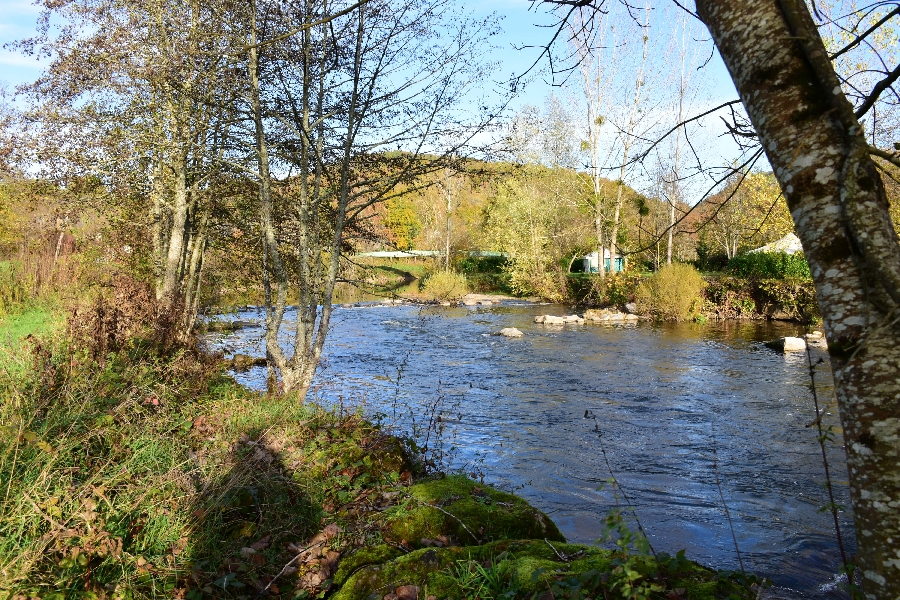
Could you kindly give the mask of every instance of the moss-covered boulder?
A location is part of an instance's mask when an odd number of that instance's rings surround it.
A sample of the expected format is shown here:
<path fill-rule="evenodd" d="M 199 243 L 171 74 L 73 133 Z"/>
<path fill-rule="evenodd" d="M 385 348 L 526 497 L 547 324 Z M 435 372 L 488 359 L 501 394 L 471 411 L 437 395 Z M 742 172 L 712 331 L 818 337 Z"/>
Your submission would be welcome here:
<path fill-rule="evenodd" d="M 504 540 L 478 546 L 441 548 L 424 548 L 383 563 L 358 569 L 331 598 L 335 600 L 379 600 L 392 594 L 399 596 L 415 591 L 418 598 L 434 596 L 443 600 L 471 598 L 529 598 L 549 592 L 548 597 L 627 597 L 637 595 L 664 598 L 710 599 L 728 597 L 751 598 L 755 595 L 750 589 L 686 560 L 681 560 L 673 567 L 657 562 L 651 557 L 637 556 L 629 557 L 597 547 L 559 543 L 554 544 L 541 540 Z"/>
<path fill-rule="evenodd" d="M 416 548 L 431 545 L 474 545 L 502 539 L 547 539 L 560 542 L 566 541 L 554 523 L 544 514 L 521 498 L 475 482 L 461 474 L 424 481 L 411 486 L 401 503 L 386 513 L 385 535 L 406 546 Z"/>

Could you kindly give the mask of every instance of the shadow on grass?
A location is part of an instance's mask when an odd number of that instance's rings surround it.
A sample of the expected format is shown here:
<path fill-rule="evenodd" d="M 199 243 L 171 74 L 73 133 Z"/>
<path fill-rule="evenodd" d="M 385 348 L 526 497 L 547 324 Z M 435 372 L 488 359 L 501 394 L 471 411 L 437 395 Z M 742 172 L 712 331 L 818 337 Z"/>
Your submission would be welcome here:
<path fill-rule="evenodd" d="M 321 527 L 324 513 L 320 505 L 311 499 L 309 492 L 293 479 L 280 458 L 281 443 L 268 440 L 264 430 L 255 428 L 241 435 L 233 445 L 229 462 L 233 465 L 229 471 L 215 477 L 203 487 L 189 510 L 197 522 L 181 550 L 189 555 L 182 558 L 182 564 L 191 568 L 183 594 L 184 598 L 219 597 L 226 598 L 255 597 L 270 584 L 294 555 L 287 550 L 290 545 L 300 545 Z M 293 585 L 285 576 L 267 589 L 267 596 L 279 596 L 282 589 L 293 591 Z"/>

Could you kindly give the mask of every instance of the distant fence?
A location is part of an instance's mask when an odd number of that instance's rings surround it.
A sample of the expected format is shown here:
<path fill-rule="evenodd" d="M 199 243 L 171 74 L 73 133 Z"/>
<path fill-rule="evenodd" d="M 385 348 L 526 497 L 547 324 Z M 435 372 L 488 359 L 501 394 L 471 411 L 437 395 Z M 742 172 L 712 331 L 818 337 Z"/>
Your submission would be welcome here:
<path fill-rule="evenodd" d="M 442 251 L 430 250 L 410 250 L 408 251 L 385 251 L 365 252 L 356 254 L 357 257 L 378 258 L 426 258 L 441 257 L 445 255 Z M 491 251 L 486 251 L 473 250 L 469 251 L 453 251 L 454 254 L 478 257 L 508 257 L 507 253 Z"/>

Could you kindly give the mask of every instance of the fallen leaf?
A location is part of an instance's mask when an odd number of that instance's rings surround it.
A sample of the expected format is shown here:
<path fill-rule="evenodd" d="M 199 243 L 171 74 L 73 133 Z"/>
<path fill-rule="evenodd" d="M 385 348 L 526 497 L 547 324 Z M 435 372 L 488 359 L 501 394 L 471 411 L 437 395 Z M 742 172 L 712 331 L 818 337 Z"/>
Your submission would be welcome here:
<path fill-rule="evenodd" d="M 269 542 L 271 538 L 271 535 L 267 535 L 250 545 L 250 549 L 251 548 L 257 551 L 265 549 L 269 546 Z"/>
<path fill-rule="evenodd" d="M 326 539 L 330 539 L 338 535 L 342 531 L 340 527 L 336 524 L 332 523 L 332 524 L 327 525 L 323 530 L 324 535 L 325 533 Z"/>
<path fill-rule="evenodd" d="M 419 587 L 414 585 L 406 585 L 395 588 L 395 593 L 399 600 L 417 600 L 419 592 Z"/>

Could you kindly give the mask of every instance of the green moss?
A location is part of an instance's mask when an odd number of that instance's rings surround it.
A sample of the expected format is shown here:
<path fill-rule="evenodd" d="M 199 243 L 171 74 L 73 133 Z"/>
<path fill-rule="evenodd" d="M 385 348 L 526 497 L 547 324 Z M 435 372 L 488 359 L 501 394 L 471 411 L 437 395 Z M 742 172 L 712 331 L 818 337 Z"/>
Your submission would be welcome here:
<path fill-rule="evenodd" d="M 379 565 L 390 561 L 397 558 L 403 554 L 400 550 L 395 547 L 385 544 L 379 544 L 374 546 L 365 546 L 358 549 L 354 552 L 343 558 L 334 577 L 334 582 L 336 586 L 341 586 L 355 573 L 364 567 L 372 565 Z"/>
<path fill-rule="evenodd" d="M 418 585 L 422 594 L 450 600 L 472 597 L 495 598 L 504 595 L 509 598 L 531 598 L 536 592 L 551 591 L 555 597 L 570 597 L 577 589 L 590 596 L 616 597 L 621 595 L 624 574 L 615 567 L 624 559 L 611 551 L 585 545 L 553 544 L 536 540 L 503 540 L 479 546 L 421 549 L 379 565 L 372 565 L 356 571 L 332 598 L 336 600 L 362 600 L 377 595 L 381 597 L 404 585 Z M 733 594 L 738 598 L 753 598 L 751 590 L 730 580 L 718 578 L 714 572 L 686 561 L 676 573 L 664 572 L 651 557 L 636 557 L 631 566 L 643 574 L 641 580 L 658 588 L 656 595 L 666 597 L 667 591 L 684 589 L 683 597 L 699 600 L 719 598 Z"/>
<path fill-rule="evenodd" d="M 422 539 L 436 539 L 444 535 L 467 545 L 502 539 L 546 539 L 563 542 L 564 538 L 555 525 L 547 516 L 516 496 L 479 484 L 464 476 L 456 475 L 430 480 L 411 486 L 409 490 L 410 499 L 389 513 L 386 529 L 389 535 L 399 541 L 404 539 L 409 546 L 420 547 Z"/>

